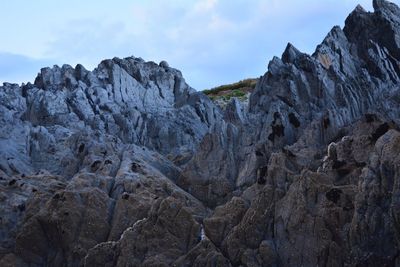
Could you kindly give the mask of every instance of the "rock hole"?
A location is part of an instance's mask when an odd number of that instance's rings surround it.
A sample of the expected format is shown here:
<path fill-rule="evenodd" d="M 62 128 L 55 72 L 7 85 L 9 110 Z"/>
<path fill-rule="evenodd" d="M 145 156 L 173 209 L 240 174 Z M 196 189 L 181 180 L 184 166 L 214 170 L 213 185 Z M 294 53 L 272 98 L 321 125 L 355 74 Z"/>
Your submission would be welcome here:
<path fill-rule="evenodd" d="M 356 167 L 362 168 L 366 166 L 367 164 L 364 162 L 356 162 Z"/>
<path fill-rule="evenodd" d="M 126 200 L 129 199 L 129 194 L 127 193 L 123 193 L 122 195 L 122 199 Z"/>
<path fill-rule="evenodd" d="M 336 205 L 337 203 L 340 199 L 341 193 L 342 195 L 342 190 L 334 188 L 325 193 L 327 199 L 330 201 L 334 202 Z"/>
<path fill-rule="evenodd" d="M 334 169 L 338 169 L 346 165 L 346 162 L 344 161 L 335 160 L 333 163 L 332 168 Z"/>
<path fill-rule="evenodd" d="M 276 137 L 280 137 L 284 136 L 284 126 L 280 124 L 276 125 L 272 125 L 272 132 L 268 137 L 269 140 L 273 142 L 274 142 L 275 138 Z"/>
<path fill-rule="evenodd" d="M 263 155 L 264 157 L 263 153 L 258 150 L 255 151 L 256 156 L 262 157 Z"/>
<path fill-rule="evenodd" d="M 79 153 L 82 153 L 83 152 L 85 148 L 85 144 L 80 144 L 78 149 Z"/>
<path fill-rule="evenodd" d="M 284 136 L 284 126 L 279 124 L 280 125 L 275 125 L 271 128 L 273 128 L 273 131 L 274 135 L 279 137 Z"/>
<path fill-rule="evenodd" d="M 337 171 L 338 175 L 342 177 L 347 175 L 352 172 L 351 171 L 350 169 L 349 169 L 338 169 Z"/>
<path fill-rule="evenodd" d="M 131 171 L 134 172 L 142 174 L 144 174 L 144 172 L 141 167 L 138 163 L 133 162 L 131 165 Z"/>
<path fill-rule="evenodd" d="M 136 188 L 140 188 L 141 186 L 142 185 L 138 183 L 136 186 Z"/>
<path fill-rule="evenodd" d="M 267 182 L 266 181 L 265 177 L 260 177 L 262 176 L 258 177 L 257 182 L 259 184 L 263 185 Z"/>
<path fill-rule="evenodd" d="M 99 160 L 94 161 L 91 165 L 91 169 L 92 171 L 96 171 L 99 167 L 101 163 L 101 161 Z"/>
<path fill-rule="evenodd" d="M 265 166 L 258 169 L 257 174 L 257 183 L 260 184 L 265 184 L 266 182 L 265 176 L 267 175 L 268 167 L 269 166 Z"/>
<path fill-rule="evenodd" d="M 110 160 L 106 160 L 105 163 L 105 165 L 112 164 L 112 161 Z"/>
<path fill-rule="evenodd" d="M 67 88 L 71 88 L 72 87 L 72 83 L 71 79 L 67 77 L 65 80 L 65 84 Z"/>
<path fill-rule="evenodd" d="M 371 140 L 375 142 L 376 141 L 387 132 L 390 128 L 388 123 L 383 123 L 373 132 L 371 136 Z"/>
<path fill-rule="evenodd" d="M 296 116 L 293 113 L 289 113 L 288 118 L 289 118 L 289 122 L 296 128 L 300 127 L 300 122 Z"/>
<path fill-rule="evenodd" d="M 14 186 L 12 185 L 16 184 L 17 181 L 14 179 L 12 179 L 8 184 L 10 186 Z"/>
<path fill-rule="evenodd" d="M 137 172 L 139 170 L 140 166 L 140 165 L 136 163 L 132 163 L 131 165 L 131 169 L 133 172 Z"/>
<path fill-rule="evenodd" d="M 327 117 L 323 119 L 323 126 L 326 130 L 330 125 L 330 121 L 329 117 Z"/>
<path fill-rule="evenodd" d="M 377 118 L 376 114 L 365 114 L 365 119 L 367 123 L 371 123 L 377 120 Z"/>
<path fill-rule="evenodd" d="M 25 205 L 23 202 L 21 205 L 20 203 L 17 207 L 20 212 L 26 211 L 25 210 Z"/>

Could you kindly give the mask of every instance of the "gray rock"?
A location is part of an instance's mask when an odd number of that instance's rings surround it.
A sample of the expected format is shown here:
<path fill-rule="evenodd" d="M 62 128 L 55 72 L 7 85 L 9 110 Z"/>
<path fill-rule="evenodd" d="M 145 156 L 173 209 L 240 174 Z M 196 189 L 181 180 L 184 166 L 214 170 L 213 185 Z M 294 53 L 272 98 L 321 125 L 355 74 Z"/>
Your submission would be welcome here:
<path fill-rule="evenodd" d="M 400 230 L 399 134 L 400 102 L 400 9 L 388 1 L 374 0 L 374 12 L 366 12 L 360 5 L 348 16 L 343 29 L 335 25 L 312 55 L 306 55 L 289 43 L 281 58 L 275 57 L 269 62 L 268 71 L 260 78 L 247 106 L 233 99 L 223 111 L 201 93 L 187 85 L 180 72 L 163 61 L 158 64 L 133 57 L 122 59 L 116 58 L 102 61 L 94 71 L 88 71 L 82 65 L 43 68 L 33 84 L 20 85 L 5 83 L 0 89 L 0 266 L 399 266 Z"/>

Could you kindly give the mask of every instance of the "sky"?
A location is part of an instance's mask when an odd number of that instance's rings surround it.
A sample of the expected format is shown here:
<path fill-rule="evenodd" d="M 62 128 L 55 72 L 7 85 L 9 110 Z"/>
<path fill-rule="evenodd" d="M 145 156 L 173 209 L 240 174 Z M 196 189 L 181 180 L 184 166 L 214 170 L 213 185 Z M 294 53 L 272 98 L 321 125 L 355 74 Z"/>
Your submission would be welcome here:
<path fill-rule="evenodd" d="M 80 63 L 90 70 L 96 67 L 101 60 L 108 58 L 133 56 L 142 58 L 147 61 L 159 62 L 164 59 L 173 67 L 181 70 L 188 84 L 198 90 L 205 89 L 251 77 L 259 77 L 267 71 L 268 62 L 275 56 L 280 56 L 289 41 L 302 52 L 312 53 L 333 26 L 338 25 L 342 27 L 348 14 L 360 3 L 366 10 L 372 11 L 372 0 L 112 0 L 14 0 L 0 2 L 0 26 L 0 83 L 7 81 L 17 83 L 33 81 L 42 67 L 66 64 L 74 66 Z"/>

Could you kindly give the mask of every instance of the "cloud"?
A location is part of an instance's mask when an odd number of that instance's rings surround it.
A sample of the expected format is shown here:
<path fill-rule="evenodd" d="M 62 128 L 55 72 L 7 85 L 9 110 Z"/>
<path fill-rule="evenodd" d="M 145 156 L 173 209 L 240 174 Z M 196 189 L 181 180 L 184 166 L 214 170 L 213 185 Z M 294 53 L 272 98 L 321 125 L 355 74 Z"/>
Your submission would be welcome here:
<path fill-rule="evenodd" d="M 83 20 L 79 20 L 69 21 L 65 26 L 55 33 L 56 38 L 51 42 L 49 42 L 46 54 L 53 58 L 65 59 L 68 64 L 74 65 L 78 63 L 89 65 L 89 67 L 93 67 L 94 63 L 99 63 L 100 60 L 106 57 L 120 56 L 123 53 L 127 53 L 128 48 L 133 40 L 131 41 L 125 31 L 126 27 L 124 23 L 119 21 L 108 23 L 91 19 L 85 19 Z"/>
<path fill-rule="evenodd" d="M 302 51 L 312 53 L 316 46 L 334 25 L 338 24 L 342 25 L 348 13 L 359 3 L 370 9 L 372 0 L 349 0 L 345 1 L 327 0 L 293 0 L 289 1 L 273 0 L 178 0 L 172 1 L 149 0 L 145 1 L 124 1 L 116 5 L 107 6 L 110 10 L 99 15 L 82 18 L 66 19 L 61 25 L 54 28 L 44 53 L 48 57 L 55 58 L 58 62 L 72 64 L 81 63 L 91 69 L 104 58 L 121 57 L 133 55 L 155 61 L 167 60 L 171 66 L 181 69 L 188 82 L 198 90 L 245 78 L 259 76 L 266 72 L 268 61 L 275 55 L 280 56 L 287 42 L 291 42 Z M 101 2 L 103 8 L 105 4 Z"/>
<path fill-rule="evenodd" d="M 28 82 L 28 81 L 32 82 L 35 78 L 40 69 L 49 65 L 53 60 L 41 59 L 36 59 L 32 58 L 22 55 L 14 54 L 10 53 L 0 52 L 0 83 L 7 82 L 15 83 Z"/>

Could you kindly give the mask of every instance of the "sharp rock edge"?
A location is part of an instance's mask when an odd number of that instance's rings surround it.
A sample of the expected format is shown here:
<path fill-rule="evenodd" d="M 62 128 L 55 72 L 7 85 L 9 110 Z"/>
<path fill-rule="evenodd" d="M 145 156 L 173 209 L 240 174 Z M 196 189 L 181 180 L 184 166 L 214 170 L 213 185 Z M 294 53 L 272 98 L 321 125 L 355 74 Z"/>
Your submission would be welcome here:
<path fill-rule="evenodd" d="M 91 72 L 80 65 L 43 68 L 33 83 L 21 86 L 7 83 L 0 87 L 0 266 L 388 266 L 400 266 L 399 244 L 400 240 L 400 133 L 398 129 L 400 114 L 400 10 L 395 4 L 382 0 L 373 0 L 374 12 L 368 12 L 358 5 L 346 20 L 344 28 L 334 26 L 312 55 L 306 55 L 289 43 L 281 57 L 272 59 L 245 107 L 236 98 L 222 111 L 204 95 L 187 85 L 181 73 L 164 62 L 158 64 L 133 57 L 104 60 Z"/>

